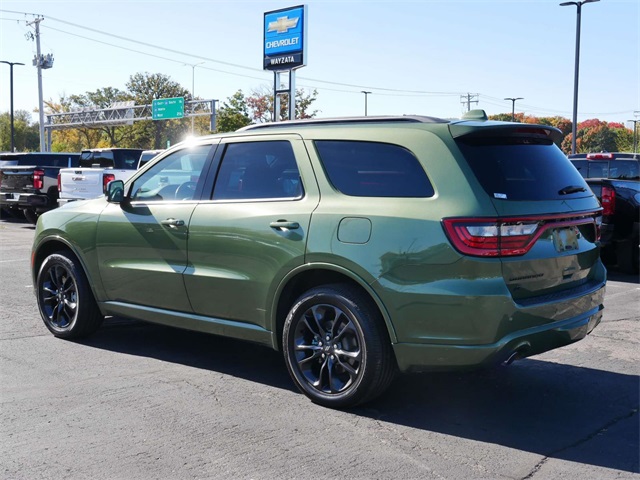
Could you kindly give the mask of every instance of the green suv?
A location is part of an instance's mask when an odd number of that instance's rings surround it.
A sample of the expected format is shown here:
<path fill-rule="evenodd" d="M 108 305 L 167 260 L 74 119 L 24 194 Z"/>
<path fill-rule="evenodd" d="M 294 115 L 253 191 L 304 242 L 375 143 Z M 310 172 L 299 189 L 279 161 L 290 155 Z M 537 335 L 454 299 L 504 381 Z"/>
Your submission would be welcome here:
<path fill-rule="evenodd" d="M 386 389 L 397 372 L 469 368 L 501 364 L 575 342 L 588 334 L 601 320 L 607 272 L 599 259 L 599 222 L 601 207 L 580 175 L 555 144 L 561 132 L 548 126 L 493 122 L 480 113 L 476 118 L 452 121 L 416 116 L 295 121 L 251 126 L 234 133 L 214 135 L 179 144 L 159 155 L 126 182 L 110 182 L 107 197 L 73 203 L 40 216 L 33 245 L 32 271 L 39 310 L 48 329 L 58 338 L 80 338 L 96 331 L 105 316 L 120 316 L 251 341 L 281 350 L 294 383 L 313 402 L 338 409 L 368 401 Z"/>

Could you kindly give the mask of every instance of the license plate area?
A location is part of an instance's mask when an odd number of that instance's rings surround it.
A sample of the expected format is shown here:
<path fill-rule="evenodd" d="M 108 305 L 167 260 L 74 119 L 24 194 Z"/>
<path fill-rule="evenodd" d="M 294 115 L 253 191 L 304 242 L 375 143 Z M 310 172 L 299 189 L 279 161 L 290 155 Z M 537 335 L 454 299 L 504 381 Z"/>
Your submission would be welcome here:
<path fill-rule="evenodd" d="M 575 251 L 579 250 L 579 239 L 581 234 L 576 226 L 571 226 L 554 229 L 552 233 L 554 246 L 558 252 Z"/>

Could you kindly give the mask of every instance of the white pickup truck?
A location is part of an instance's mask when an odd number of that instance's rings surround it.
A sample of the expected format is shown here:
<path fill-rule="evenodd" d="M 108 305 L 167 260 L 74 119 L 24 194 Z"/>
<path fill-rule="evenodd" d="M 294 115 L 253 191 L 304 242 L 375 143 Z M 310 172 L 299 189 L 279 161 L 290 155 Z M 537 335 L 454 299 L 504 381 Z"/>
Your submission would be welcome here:
<path fill-rule="evenodd" d="M 138 168 L 162 150 L 144 151 L 140 149 L 109 148 L 95 149 L 83 150 L 80 158 L 79 167 L 61 169 L 58 176 L 58 185 L 59 195 L 58 204 L 63 205 L 69 202 L 84 199 L 96 198 L 104 194 L 107 184 L 113 180 L 121 180 L 125 181 L 133 175 Z"/>

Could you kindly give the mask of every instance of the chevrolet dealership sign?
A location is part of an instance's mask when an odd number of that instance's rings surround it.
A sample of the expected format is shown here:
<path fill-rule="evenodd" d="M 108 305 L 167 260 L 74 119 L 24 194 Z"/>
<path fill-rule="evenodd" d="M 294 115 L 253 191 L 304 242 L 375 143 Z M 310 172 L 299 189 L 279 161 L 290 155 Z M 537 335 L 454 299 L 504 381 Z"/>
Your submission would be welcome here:
<path fill-rule="evenodd" d="M 306 65 L 306 27 L 307 9 L 306 5 L 298 6 L 264 13 L 264 61 L 263 66 L 265 70 L 288 70 Z"/>

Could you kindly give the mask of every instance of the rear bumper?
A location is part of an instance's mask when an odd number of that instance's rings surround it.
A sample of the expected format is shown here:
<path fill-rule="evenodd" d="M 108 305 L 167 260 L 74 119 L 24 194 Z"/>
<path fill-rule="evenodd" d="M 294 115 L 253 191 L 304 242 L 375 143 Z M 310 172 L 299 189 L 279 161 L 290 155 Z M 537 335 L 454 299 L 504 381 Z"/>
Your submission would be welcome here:
<path fill-rule="evenodd" d="M 51 199 L 46 194 L 28 193 L 0 193 L 0 206 L 4 207 L 24 209 L 45 210 L 53 207 Z"/>
<path fill-rule="evenodd" d="M 400 371 L 422 371 L 466 369 L 497 365 L 506 361 L 516 353 L 520 358 L 541 353 L 579 341 L 588 335 L 600 322 L 602 318 L 603 305 L 573 318 L 521 331 L 505 337 L 493 344 L 485 345 L 462 345 L 412 344 L 402 343 L 393 345 Z"/>

